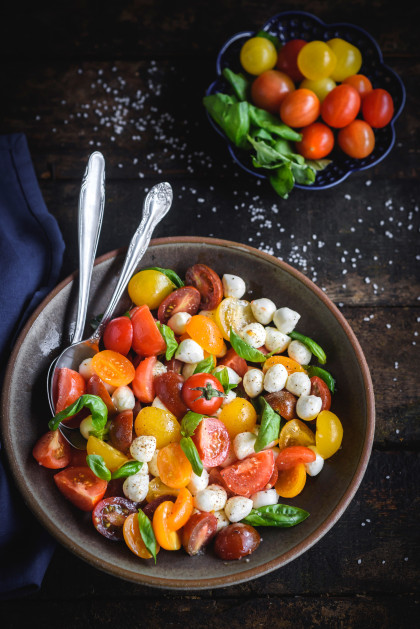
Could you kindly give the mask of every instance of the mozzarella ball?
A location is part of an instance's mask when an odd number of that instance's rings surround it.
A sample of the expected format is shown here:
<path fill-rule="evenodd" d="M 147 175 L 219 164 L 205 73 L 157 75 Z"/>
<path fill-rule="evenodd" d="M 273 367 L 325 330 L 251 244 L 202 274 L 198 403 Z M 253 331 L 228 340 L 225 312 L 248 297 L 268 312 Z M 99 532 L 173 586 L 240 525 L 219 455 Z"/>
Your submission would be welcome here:
<path fill-rule="evenodd" d="M 167 324 L 173 331 L 176 335 L 180 335 L 184 334 L 186 330 L 186 326 L 188 322 L 191 318 L 190 314 L 186 312 L 177 312 L 168 320 Z"/>
<path fill-rule="evenodd" d="M 310 395 L 311 387 L 311 383 L 310 379 L 308 375 L 302 372 L 294 372 L 288 376 L 286 384 L 286 389 L 291 393 L 299 397 L 303 395 Z"/>
<path fill-rule="evenodd" d="M 95 374 L 91 366 L 92 358 L 85 358 L 80 364 L 78 370 L 79 372 L 85 380 L 87 380 L 92 376 Z"/>
<path fill-rule="evenodd" d="M 187 487 L 190 492 L 193 496 L 207 487 L 209 482 L 209 475 L 205 467 L 202 471 L 201 477 L 192 472 L 190 482 Z"/>
<path fill-rule="evenodd" d="M 233 496 L 227 500 L 224 510 L 226 515 L 230 522 L 238 522 L 249 515 L 253 507 L 253 501 L 249 498 L 241 496 Z"/>
<path fill-rule="evenodd" d="M 198 363 L 185 363 L 183 367 L 182 368 L 182 375 L 186 381 L 191 375 L 193 375 Z"/>
<path fill-rule="evenodd" d="M 288 376 L 287 369 L 281 364 L 275 364 L 269 368 L 265 374 L 264 379 L 263 386 L 266 391 L 271 393 L 276 392 L 281 390 L 285 387 Z"/>
<path fill-rule="evenodd" d="M 297 362 L 302 365 L 308 365 L 310 361 L 312 356 L 311 352 L 306 345 L 301 342 L 297 340 L 292 340 L 287 349 L 289 357 L 293 359 Z"/>
<path fill-rule="evenodd" d="M 103 381 L 102 381 L 106 389 L 110 395 L 111 397 L 114 392 L 116 388 L 116 387 L 109 384 Z"/>
<path fill-rule="evenodd" d="M 296 405 L 296 412 L 299 418 L 306 421 L 310 421 L 316 418 L 320 412 L 322 407 L 322 401 L 320 397 L 313 395 L 303 395 L 298 398 Z"/>
<path fill-rule="evenodd" d="M 224 297 L 232 297 L 240 299 L 244 295 L 246 291 L 246 286 L 244 280 L 240 277 L 235 275 L 227 274 L 223 274 L 222 281 Z"/>
<path fill-rule="evenodd" d="M 305 463 L 306 473 L 311 476 L 315 476 L 320 473 L 324 465 L 324 460 L 318 452 L 315 446 L 307 446 L 316 453 L 316 458 L 313 462 Z"/>
<path fill-rule="evenodd" d="M 149 486 L 149 480 L 148 475 L 139 472 L 126 478 L 123 484 L 123 492 L 126 497 L 131 500 L 135 502 L 142 502 L 146 497 L 148 492 Z"/>
<path fill-rule="evenodd" d="M 241 331 L 241 336 L 245 342 L 254 348 L 259 348 L 265 344 L 266 336 L 266 332 L 264 326 L 259 323 L 255 322 L 246 325 Z"/>
<path fill-rule="evenodd" d="M 135 397 L 133 392 L 130 387 L 126 386 L 121 386 L 114 390 L 112 397 L 112 401 L 117 411 L 120 412 L 127 410 L 132 410 L 135 405 Z"/>
<path fill-rule="evenodd" d="M 287 307 L 282 307 L 277 310 L 274 314 L 273 319 L 275 325 L 279 330 L 285 334 L 288 334 L 293 331 L 300 318 L 300 314 L 294 311 Z"/>
<path fill-rule="evenodd" d="M 257 509 L 264 506 L 275 505 L 278 501 L 278 495 L 274 487 L 271 489 L 259 491 L 254 494 L 250 497 L 253 503 L 253 508 Z"/>
<path fill-rule="evenodd" d="M 291 341 L 291 338 L 285 334 L 281 332 L 276 328 L 270 326 L 265 328 L 266 332 L 266 336 L 265 345 L 266 349 L 270 352 L 275 352 L 280 353 L 284 352 L 287 348 Z"/>
<path fill-rule="evenodd" d="M 256 321 L 264 325 L 267 325 L 273 320 L 273 316 L 276 310 L 276 306 L 272 300 L 265 298 L 261 298 L 256 300 L 251 301 L 251 309 Z"/>
<path fill-rule="evenodd" d="M 155 377 L 162 374 L 167 372 L 167 367 L 161 362 L 157 360 L 154 366 L 153 367 L 153 376 Z"/>
<path fill-rule="evenodd" d="M 254 446 L 256 441 L 256 435 L 252 432 L 244 432 L 236 435 L 233 441 L 233 449 L 237 458 L 241 460 L 245 458 L 251 454 L 255 454 Z"/>
<path fill-rule="evenodd" d="M 229 450 L 227 456 L 224 461 L 220 464 L 220 467 L 224 468 L 230 465 L 236 461 L 237 459 L 236 455 L 233 448 L 232 444 L 230 444 Z"/>
<path fill-rule="evenodd" d="M 86 440 L 88 439 L 90 435 L 90 431 L 94 431 L 95 429 L 93 424 L 92 415 L 89 415 L 81 421 L 79 428 L 80 432 L 82 435 Z"/>
<path fill-rule="evenodd" d="M 133 458 L 138 461 L 144 462 L 148 462 L 151 460 L 156 449 L 156 439 L 154 436 L 142 435 L 143 436 L 136 437 L 131 444 L 130 449 L 130 453 Z"/>
<path fill-rule="evenodd" d="M 217 510 L 219 511 L 215 511 L 213 515 L 215 516 L 217 521 L 217 525 L 216 532 L 220 531 L 223 528 L 229 525 L 230 523 L 224 511 L 225 510 Z"/>
<path fill-rule="evenodd" d="M 175 354 L 175 358 L 188 364 L 197 363 L 204 359 L 204 351 L 198 343 L 191 339 L 184 339 L 179 345 L 177 349 Z"/>
<path fill-rule="evenodd" d="M 219 365 L 212 371 L 212 375 L 213 374 L 217 373 L 225 369 L 227 370 L 229 384 L 238 384 L 241 382 L 242 378 L 238 375 L 236 371 L 229 367 L 224 365 Z"/>
<path fill-rule="evenodd" d="M 160 450 L 156 449 L 155 450 L 151 459 L 148 463 L 148 471 L 151 475 L 155 477 L 159 477 L 160 476 L 157 464 L 157 458 L 159 451 Z"/>
<path fill-rule="evenodd" d="M 206 488 L 198 492 L 194 497 L 194 506 L 201 511 L 216 511 L 224 508 L 227 500 L 227 494 L 224 488 L 219 485 L 214 484 L 206 486 Z"/>
<path fill-rule="evenodd" d="M 167 411 L 170 410 L 166 407 L 158 396 L 156 396 L 153 401 L 151 406 L 162 409 L 163 410 Z"/>
<path fill-rule="evenodd" d="M 255 368 L 250 368 L 245 374 L 243 378 L 243 386 L 245 391 L 248 396 L 252 398 L 256 397 L 262 393 L 263 389 L 264 376 L 263 371 Z"/>

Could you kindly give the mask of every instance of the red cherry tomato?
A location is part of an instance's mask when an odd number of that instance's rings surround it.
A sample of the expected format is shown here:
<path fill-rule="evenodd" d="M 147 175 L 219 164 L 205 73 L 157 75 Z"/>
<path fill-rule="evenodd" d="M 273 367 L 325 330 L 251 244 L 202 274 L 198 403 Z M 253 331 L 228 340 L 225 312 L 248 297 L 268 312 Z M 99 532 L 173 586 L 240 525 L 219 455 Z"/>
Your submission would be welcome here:
<path fill-rule="evenodd" d="M 74 467 L 86 466 L 87 464 L 86 460 L 87 452 L 86 450 L 81 450 L 73 448 L 71 448 L 71 459 L 70 464 L 73 468 Z"/>
<path fill-rule="evenodd" d="M 133 410 L 126 410 L 121 412 L 112 419 L 109 426 L 109 434 L 111 445 L 124 454 L 128 454 L 133 438 Z"/>
<path fill-rule="evenodd" d="M 200 512 L 193 514 L 184 526 L 182 530 L 182 545 L 186 552 L 191 556 L 197 555 L 213 537 L 215 535 L 217 528 L 217 519 L 212 513 L 206 512 Z"/>
<path fill-rule="evenodd" d="M 166 350 L 166 344 L 147 305 L 144 305 L 137 308 L 131 316 L 131 320 L 133 328 L 133 336 L 132 347 L 135 352 L 143 356 L 149 356 L 161 354 Z"/>
<path fill-rule="evenodd" d="M 337 137 L 338 144 L 342 151 L 351 157 L 361 159 L 368 156 L 374 150 L 375 142 L 375 135 L 370 125 L 363 120 L 356 119 L 347 126 L 340 130 Z"/>
<path fill-rule="evenodd" d="M 110 395 L 108 391 L 105 386 L 104 382 L 100 379 L 98 375 L 94 374 L 88 381 L 86 387 L 86 392 L 89 394 L 99 396 L 106 405 L 108 410 L 108 413 L 113 414 L 115 413 L 115 407 L 113 403 Z"/>
<path fill-rule="evenodd" d="M 276 459 L 276 464 L 279 471 L 282 471 L 290 469 L 301 463 L 308 463 L 314 461 L 316 457 L 315 452 L 307 447 L 303 446 L 289 446 L 281 450 Z"/>
<path fill-rule="evenodd" d="M 158 318 L 160 322 L 166 324 L 172 316 L 178 312 L 186 312 L 194 316 L 198 312 L 201 297 L 199 292 L 196 288 L 189 286 L 185 286 L 175 290 L 162 301 L 158 309 Z"/>
<path fill-rule="evenodd" d="M 368 93 L 373 89 L 371 81 L 364 75 L 360 74 L 356 74 L 348 77 L 343 80 L 343 83 L 350 85 L 355 88 L 358 92 L 362 100 L 366 95 Z"/>
<path fill-rule="evenodd" d="M 274 456 L 272 450 L 265 450 L 238 461 L 220 471 L 221 475 L 226 485 L 234 494 L 247 497 L 265 488 L 272 476 L 274 468 Z"/>
<path fill-rule="evenodd" d="M 209 468 L 221 465 L 226 458 L 228 454 L 230 446 L 230 440 L 228 432 L 224 424 L 218 419 L 210 417 L 211 418 L 203 418 L 196 429 L 192 438 L 202 461 L 204 467 Z"/>
<path fill-rule="evenodd" d="M 334 128 L 341 128 L 350 124 L 356 117 L 360 109 L 361 99 L 357 90 L 353 86 L 342 83 L 328 93 L 322 104 L 321 111 L 321 116 L 325 123 Z"/>
<path fill-rule="evenodd" d="M 131 513 L 137 513 L 138 509 L 138 504 L 126 498 L 120 497 L 109 497 L 100 501 L 95 507 L 92 513 L 92 520 L 95 527 L 98 532 L 105 537 L 114 541 L 121 541 L 123 538 L 123 526 L 126 519 Z"/>
<path fill-rule="evenodd" d="M 133 328 L 131 320 L 128 316 L 122 316 L 111 320 L 106 327 L 103 336 L 104 345 L 106 349 L 115 351 L 125 355 L 130 351 L 133 337 Z"/>
<path fill-rule="evenodd" d="M 187 412 L 188 410 L 182 398 L 181 393 L 184 382 L 183 376 L 172 371 L 168 371 L 155 377 L 154 382 L 156 396 L 160 399 L 169 411 L 179 419 L 183 417 Z"/>
<path fill-rule="evenodd" d="M 37 462 L 44 467 L 51 469 L 58 469 L 66 467 L 70 463 L 72 456 L 71 447 L 61 434 L 59 430 L 49 431 L 42 436 L 37 442 L 34 447 L 32 453 Z"/>
<path fill-rule="evenodd" d="M 297 64 L 297 58 L 300 51 L 307 42 L 301 39 L 291 39 L 279 50 L 277 64 L 277 69 L 285 73 L 296 83 L 301 81 L 305 78 L 300 71 Z"/>
<path fill-rule="evenodd" d="M 76 401 L 79 397 L 85 393 L 86 385 L 85 381 L 79 372 L 68 368 L 60 368 L 57 374 L 54 378 L 54 399 L 56 400 L 55 407 L 56 413 L 60 412 Z"/>
<path fill-rule="evenodd" d="M 294 90 L 295 86 L 290 77 L 286 74 L 277 70 L 267 70 L 258 76 L 253 82 L 251 88 L 251 94 L 253 103 L 258 107 L 266 110 L 274 114 L 278 112 L 281 103 L 285 96 Z"/>
<path fill-rule="evenodd" d="M 313 123 L 319 116 L 321 109 L 321 105 L 319 99 L 313 91 L 304 88 L 300 88 L 292 92 L 285 97 L 280 106 L 280 118 L 285 124 L 291 127 L 299 128 L 307 126 Z"/>
<path fill-rule="evenodd" d="M 169 359 L 171 360 L 165 360 L 164 363 L 167 368 L 168 371 L 172 371 L 178 374 L 180 374 L 182 370 L 183 366 L 183 362 L 177 359 L 173 358 Z"/>
<path fill-rule="evenodd" d="M 310 394 L 320 397 L 322 401 L 322 405 L 321 410 L 329 410 L 331 406 L 331 394 L 329 389 L 325 382 L 320 378 L 315 376 L 310 379 L 311 383 L 311 389 Z"/>
<path fill-rule="evenodd" d="M 107 486 L 107 482 L 99 478 L 91 471 L 89 467 L 84 467 L 69 467 L 54 475 L 54 480 L 61 493 L 78 508 L 84 511 L 92 511 L 95 506 L 104 496 Z"/>
<path fill-rule="evenodd" d="M 189 377 L 185 382 L 182 389 L 182 398 L 185 404 L 193 411 L 197 413 L 201 413 L 207 415 L 211 415 L 217 411 L 222 404 L 224 397 L 224 391 L 223 387 L 218 379 L 212 375 L 207 373 L 197 373 Z"/>
<path fill-rule="evenodd" d="M 256 529 L 250 525 L 238 522 L 227 526 L 220 530 L 215 540 L 214 549 L 217 556 L 224 560 L 237 560 L 254 552 L 260 544 L 261 538 Z"/>
<path fill-rule="evenodd" d="M 334 135 L 331 129 L 326 125 L 319 122 L 315 122 L 301 130 L 302 140 L 296 143 L 296 149 L 301 155 L 307 159 L 311 159 L 315 160 L 324 158 L 332 151 L 334 144 Z"/>
<path fill-rule="evenodd" d="M 218 360 L 218 365 L 223 365 L 232 369 L 242 378 L 248 370 L 248 365 L 244 359 L 239 356 L 233 348 L 230 348 L 227 352 L 224 357 Z"/>
<path fill-rule="evenodd" d="M 206 265 L 202 264 L 195 264 L 187 270 L 185 278 L 186 278 L 186 284 L 194 286 L 200 292 L 201 298 L 199 306 L 201 310 L 211 310 L 217 307 L 223 298 L 223 288 L 221 280 L 215 271 Z"/>
<path fill-rule="evenodd" d="M 362 113 L 364 120 L 374 128 L 382 128 L 391 122 L 394 112 L 394 106 L 392 98 L 389 92 L 381 88 L 376 88 L 368 93 L 363 100 L 362 107 Z"/>
<path fill-rule="evenodd" d="M 155 396 L 154 377 L 153 371 L 156 363 L 156 356 L 150 356 L 140 362 L 135 371 L 135 377 L 131 384 L 135 396 L 142 402 L 146 404 L 152 403 Z"/>

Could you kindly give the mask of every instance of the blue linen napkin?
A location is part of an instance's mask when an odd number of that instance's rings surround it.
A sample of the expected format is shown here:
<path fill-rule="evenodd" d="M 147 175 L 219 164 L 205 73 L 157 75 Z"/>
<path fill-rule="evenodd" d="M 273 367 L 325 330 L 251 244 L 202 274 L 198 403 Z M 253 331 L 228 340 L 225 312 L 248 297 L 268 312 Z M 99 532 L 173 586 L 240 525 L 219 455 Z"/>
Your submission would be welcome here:
<path fill-rule="evenodd" d="M 56 220 L 48 211 L 40 191 L 25 136 L 19 133 L 0 136 L 0 358 L 0 386 L 3 380 L 6 363 L 17 334 L 35 308 L 57 283 L 61 267 L 65 245 Z M 55 548 L 55 543 L 26 507 L 10 476 L 4 454 L 0 445 L 0 600 L 25 595 L 39 588 Z"/>

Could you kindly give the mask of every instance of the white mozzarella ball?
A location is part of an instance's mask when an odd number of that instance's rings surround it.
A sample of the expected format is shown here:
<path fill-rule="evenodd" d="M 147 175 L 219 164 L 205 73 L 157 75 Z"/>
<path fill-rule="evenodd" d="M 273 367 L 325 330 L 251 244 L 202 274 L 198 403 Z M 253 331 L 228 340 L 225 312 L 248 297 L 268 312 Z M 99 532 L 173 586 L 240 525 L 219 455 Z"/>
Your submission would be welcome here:
<path fill-rule="evenodd" d="M 292 338 L 281 332 L 276 328 L 270 326 L 265 328 L 266 332 L 266 336 L 265 345 L 266 349 L 270 352 L 274 352 L 281 353 L 285 351 L 290 343 Z"/>
<path fill-rule="evenodd" d="M 120 412 L 127 410 L 132 410 L 135 405 L 135 397 L 133 392 L 130 387 L 126 386 L 121 386 L 114 390 L 112 397 L 112 401 L 117 411 Z"/>
<path fill-rule="evenodd" d="M 286 389 L 291 393 L 299 397 L 303 395 L 309 395 L 311 390 L 311 382 L 309 377 L 306 373 L 300 372 L 294 372 L 288 376 L 286 384 Z"/>
<path fill-rule="evenodd" d="M 227 494 L 223 487 L 217 484 L 207 485 L 206 488 L 198 492 L 194 497 L 194 506 L 201 511 L 217 511 L 224 508 L 227 500 Z"/>
<path fill-rule="evenodd" d="M 234 400 L 237 396 L 236 392 L 232 390 L 225 394 L 225 395 L 220 409 L 228 404 Z"/>
<path fill-rule="evenodd" d="M 144 462 L 148 462 L 151 460 L 156 449 L 156 437 L 147 435 L 141 435 L 143 436 L 136 437 L 131 444 L 130 449 L 130 453 L 133 458 L 138 461 Z"/>
<path fill-rule="evenodd" d="M 192 364 L 193 363 L 198 363 L 204 359 L 204 352 L 201 346 L 196 342 L 192 339 L 184 339 L 179 345 L 177 349 L 175 354 L 175 358 L 186 363 Z"/>
<path fill-rule="evenodd" d="M 312 395 L 303 395 L 298 398 L 296 405 L 296 412 L 299 418 L 306 421 L 310 421 L 315 419 L 320 412 L 322 407 L 322 401 L 320 397 Z"/>
<path fill-rule="evenodd" d="M 135 502 L 142 502 L 146 497 L 148 492 L 149 486 L 149 480 L 148 475 L 140 472 L 126 478 L 123 484 L 123 492 L 126 497 L 131 500 Z"/>
<path fill-rule="evenodd" d="M 167 372 L 167 367 L 161 362 L 157 360 L 154 366 L 153 367 L 153 376 L 155 377 Z"/>
<path fill-rule="evenodd" d="M 167 324 L 173 331 L 176 335 L 180 335 L 184 334 L 186 330 L 186 326 L 188 322 L 191 318 L 190 314 L 186 312 L 177 312 L 168 320 Z"/>
<path fill-rule="evenodd" d="M 187 487 L 190 492 L 193 496 L 207 487 L 209 482 L 209 475 L 205 467 L 202 471 L 201 476 L 197 475 L 192 471 L 190 482 Z"/>
<path fill-rule="evenodd" d="M 316 458 L 313 462 L 305 463 L 305 466 L 307 474 L 313 477 L 319 474 L 323 468 L 324 464 L 324 460 L 322 456 L 318 452 L 315 446 L 307 446 L 316 454 Z"/>
<path fill-rule="evenodd" d="M 280 452 L 280 448 L 276 446 L 267 448 L 268 449 L 270 449 L 273 453 L 275 461 L 277 457 Z"/>
<path fill-rule="evenodd" d="M 245 374 L 243 379 L 243 383 L 244 389 L 247 395 L 252 398 L 256 397 L 262 393 L 263 389 L 264 374 L 261 370 L 254 368 L 250 368 Z"/>
<path fill-rule="evenodd" d="M 264 326 L 256 322 L 247 324 L 241 331 L 241 336 L 245 342 L 254 348 L 258 348 L 264 345 L 266 340 L 266 332 Z"/>
<path fill-rule="evenodd" d="M 293 331 L 300 318 L 300 314 L 287 307 L 282 307 L 277 310 L 274 314 L 273 319 L 275 325 L 279 330 L 285 334 L 288 334 Z"/>
<path fill-rule="evenodd" d="M 213 374 L 217 373 L 225 369 L 227 370 L 229 384 L 238 384 L 241 382 L 242 378 L 238 375 L 236 371 L 229 367 L 224 365 L 219 365 L 212 371 L 212 375 Z"/>
<path fill-rule="evenodd" d="M 246 291 L 246 286 L 244 280 L 240 277 L 235 275 L 229 274 L 223 274 L 222 281 L 224 297 L 232 297 L 240 299 L 242 298 Z"/>
<path fill-rule="evenodd" d="M 233 448 L 232 444 L 230 444 L 229 450 L 227 456 L 224 461 L 220 464 L 220 467 L 224 468 L 230 465 L 236 461 L 237 459 L 236 455 Z"/>
<path fill-rule="evenodd" d="M 157 458 L 159 451 L 160 450 L 156 449 L 155 450 L 151 459 L 148 463 L 148 470 L 152 476 L 157 477 L 159 477 L 159 472 L 157 464 Z"/>
<path fill-rule="evenodd" d="M 149 472 L 149 466 L 148 462 L 142 462 L 142 465 L 138 473 L 146 475 L 148 478 Z"/>
<path fill-rule="evenodd" d="M 236 435 L 233 441 L 233 449 L 238 460 L 242 460 L 251 454 L 255 454 L 254 446 L 257 438 L 255 434 L 251 432 L 244 432 Z"/>
<path fill-rule="evenodd" d="M 110 395 L 111 397 L 114 392 L 116 388 L 116 387 L 109 384 L 103 381 L 102 381 L 106 389 Z"/>
<path fill-rule="evenodd" d="M 268 325 L 273 319 L 273 316 L 276 310 L 276 306 L 272 300 L 265 298 L 261 298 L 256 300 L 251 301 L 251 309 L 256 321 L 264 325 Z"/>
<path fill-rule="evenodd" d="M 259 491 L 254 494 L 250 497 L 253 503 L 253 508 L 257 509 L 264 506 L 275 505 L 278 501 L 278 495 L 274 487 L 271 489 Z"/>
<path fill-rule="evenodd" d="M 297 362 L 302 365 L 308 365 L 310 361 L 312 356 L 311 352 L 306 345 L 301 342 L 297 340 L 292 340 L 287 349 L 289 357 L 293 359 Z"/>
<path fill-rule="evenodd" d="M 92 358 L 85 358 L 80 364 L 78 370 L 80 374 L 86 380 L 87 380 L 96 373 L 92 370 L 91 362 L 92 364 Z"/>
<path fill-rule="evenodd" d="M 224 528 L 230 524 L 230 522 L 227 517 L 224 511 L 225 510 L 217 510 L 219 511 L 215 511 L 213 515 L 215 516 L 217 521 L 217 525 L 216 532 L 220 531 L 223 527 Z"/>
<path fill-rule="evenodd" d="M 181 373 L 185 380 L 189 378 L 192 374 L 193 375 L 198 363 L 185 363 L 182 368 L 182 372 Z"/>
<path fill-rule="evenodd" d="M 249 498 L 241 496 L 235 496 L 228 499 L 225 506 L 224 510 L 226 515 L 230 522 L 238 522 L 249 515 L 253 507 L 253 501 Z"/>
<path fill-rule="evenodd" d="M 266 391 L 271 393 L 275 392 L 280 391 L 285 387 L 288 376 L 287 369 L 281 364 L 275 364 L 269 368 L 265 374 L 263 386 Z"/>
<path fill-rule="evenodd" d="M 163 410 L 167 411 L 170 410 L 166 407 L 158 396 L 156 396 L 153 401 L 151 406 L 162 409 Z"/>
<path fill-rule="evenodd" d="M 90 431 L 94 431 L 95 429 L 93 424 L 92 415 L 89 415 L 81 421 L 79 428 L 80 432 L 85 439 L 88 439 L 90 435 Z"/>

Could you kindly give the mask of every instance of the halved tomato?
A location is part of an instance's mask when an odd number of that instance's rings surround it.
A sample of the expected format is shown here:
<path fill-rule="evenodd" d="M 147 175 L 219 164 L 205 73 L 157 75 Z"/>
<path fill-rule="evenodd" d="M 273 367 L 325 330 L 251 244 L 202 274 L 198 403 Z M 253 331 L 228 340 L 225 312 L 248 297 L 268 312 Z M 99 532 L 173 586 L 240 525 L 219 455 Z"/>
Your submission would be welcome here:
<path fill-rule="evenodd" d="M 69 368 L 60 368 L 57 374 L 54 378 L 54 391 L 55 409 L 56 413 L 60 412 L 76 401 L 79 397 L 85 393 L 86 386 L 85 381 L 79 372 L 76 371 Z"/>
<path fill-rule="evenodd" d="M 99 478 L 87 467 L 69 467 L 54 475 L 54 480 L 58 488 L 65 497 L 77 507 L 84 511 L 92 511 L 95 506 L 104 496 L 107 486 L 107 482 Z"/>
<path fill-rule="evenodd" d="M 93 523 L 97 531 L 105 537 L 114 541 L 119 541 L 123 539 L 123 526 L 126 518 L 133 513 L 137 513 L 137 503 L 122 497 L 108 497 L 97 503 L 93 511 L 92 516 Z"/>
<path fill-rule="evenodd" d="M 71 447 L 61 434 L 58 429 L 54 431 L 49 431 L 42 436 L 37 442 L 34 447 L 32 453 L 34 457 L 40 465 L 49 469 L 58 469 L 66 467 L 69 464 L 72 457 L 72 451 Z"/>
<path fill-rule="evenodd" d="M 242 460 L 238 461 L 227 467 L 220 472 L 225 483 L 232 492 L 237 495 L 248 497 L 260 490 L 264 489 L 269 482 L 273 474 L 275 461 L 273 452 L 270 450 L 265 450 L 252 455 Z"/>
<path fill-rule="evenodd" d="M 132 349 L 138 354 L 142 356 L 151 356 L 160 354 L 165 352 L 166 348 L 166 344 L 159 330 L 148 306 L 144 305 L 138 307 L 132 311 L 131 320 L 133 327 L 133 334 Z"/>
<path fill-rule="evenodd" d="M 224 424 L 217 418 L 209 417 L 211 418 L 203 418 L 196 429 L 192 438 L 202 461 L 204 467 L 209 468 L 221 465 L 226 458 L 228 454 L 230 446 L 230 441 L 229 434 Z"/>
<path fill-rule="evenodd" d="M 109 414 L 114 414 L 116 411 L 114 404 L 108 391 L 105 386 L 104 382 L 101 380 L 97 374 L 92 375 L 87 382 L 86 389 L 87 393 L 98 396 L 100 397 L 107 407 Z"/>
<path fill-rule="evenodd" d="M 248 365 L 245 359 L 241 358 L 232 347 L 227 352 L 224 357 L 218 360 L 218 365 L 223 365 L 232 369 L 242 378 L 248 370 Z"/>
<path fill-rule="evenodd" d="M 129 449 L 133 439 L 133 410 L 126 410 L 121 412 L 111 420 L 109 427 L 109 434 L 111 445 L 125 454 L 128 454 Z"/>
<path fill-rule="evenodd" d="M 153 371 L 156 361 L 156 356 L 149 356 L 140 362 L 135 371 L 134 379 L 131 384 L 135 396 L 142 402 L 146 404 L 152 403 L 155 396 L 154 378 Z"/>
<path fill-rule="evenodd" d="M 280 472 L 281 471 L 290 469 L 296 466 L 300 463 L 308 463 L 313 461 L 317 458 L 315 452 L 306 446 L 289 446 L 281 450 L 276 459 L 276 464 Z"/>
<path fill-rule="evenodd" d="M 187 413 L 188 409 L 183 400 L 181 395 L 181 391 L 184 383 L 184 379 L 182 375 L 173 371 L 168 371 L 155 377 L 154 382 L 155 393 L 163 403 L 168 410 L 179 419 L 180 419 Z"/>
<path fill-rule="evenodd" d="M 331 394 L 329 389 L 326 383 L 322 379 L 317 376 L 313 376 L 310 380 L 311 380 L 311 389 L 310 394 L 320 397 L 322 401 L 322 405 L 321 410 L 329 410 L 331 406 Z"/>
<path fill-rule="evenodd" d="M 223 286 L 220 278 L 216 272 L 205 264 L 195 264 L 187 270 L 185 277 L 186 284 L 195 287 L 199 292 L 201 296 L 200 307 L 201 310 L 211 310 L 217 307 L 223 299 Z"/>
<path fill-rule="evenodd" d="M 200 303 L 201 296 L 199 291 L 192 286 L 184 286 L 174 291 L 162 301 L 158 309 L 158 318 L 161 323 L 166 324 L 173 315 L 179 312 L 186 312 L 189 314 L 194 315 L 197 313 Z"/>
<path fill-rule="evenodd" d="M 217 520 L 214 514 L 209 512 L 195 512 L 184 526 L 182 530 L 182 545 L 186 552 L 191 556 L 197 555 L 214 536 L 217 530 Z"/>

